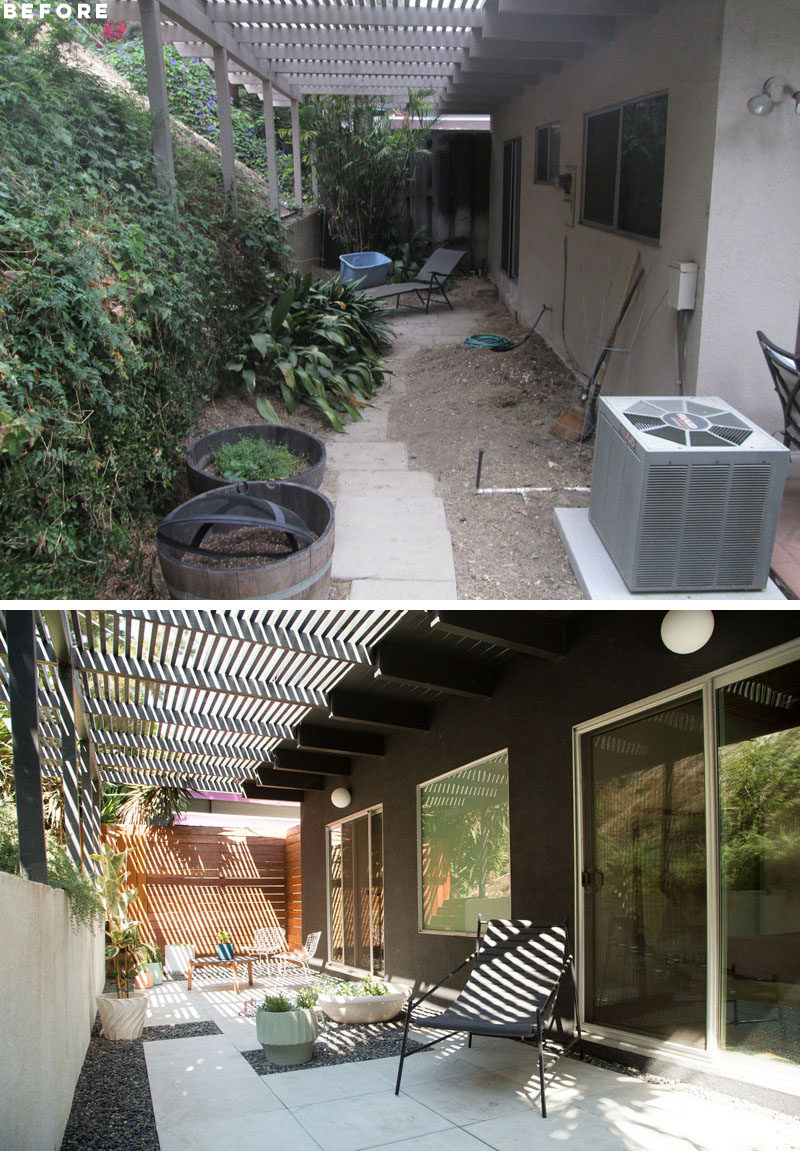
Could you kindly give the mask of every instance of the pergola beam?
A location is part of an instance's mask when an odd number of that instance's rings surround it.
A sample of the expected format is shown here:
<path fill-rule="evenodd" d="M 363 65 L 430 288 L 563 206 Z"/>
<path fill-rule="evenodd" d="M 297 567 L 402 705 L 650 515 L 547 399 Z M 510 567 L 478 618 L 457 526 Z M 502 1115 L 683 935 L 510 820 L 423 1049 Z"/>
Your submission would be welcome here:
<path fill-rule="evenodd" d="M 293 738 L 294 730 L 292 726 L 271 721 L 259 722 L 220 715 L 216 712 L 199 712 L 132 704 L 122 702 L 89 698 L 86 702 L 86 713 L 94 717 L 140 721 L 146 724 L 156 723 L 184 728 L 249 735 L 279 740 Z M 104 728 L 93 720 L 92 729 L 93 738 L 101 738 Z"/>
<path fill-rule="evenodd" d="M 32 611 L 13 610 L 6 613 L 10 691 L 10 713 L 19 846 L 20 872 L 23 878 L 46 884 L 48 877 L 42 799 L 42 776 L 38 734 L 37 668 L 34 615 Z"/>
<path fill-rule="evenodd" d="M 389 643 L 383 643 L 378 647 L 376 677 L 402 682 L 454 694 L 486 698 L 492 695 L 494 688 L 494 678 L 491 669 L 485 665 L 469 660 Z"/>
<path fill-rule="evenodd" d="M 276 749 L 273 753 L 274 766 L 276 770 L 308 772 L 321 775 L 351 775 L 351 762 L 349 757 L 299 749 L 281 747 Z"/>
<path fill-rule="evenodd" d="M 288 25 L 362 27 L 380 29 L 392 28 L 449 29 L 470 29 L 482 27 L 483 13 L 475 9 L 400 8 L 395 6 L 378 8 L 362 6 L 357 0 L 339 4 L 334 8 L 326 6 L 311 7 L 303 2 L 292 3 L 288 0 L 272 3 L 268 0 L 241 5 L 227 3 L 223 0 L 207 0 L 203 8 L 213 24 Z M 171 7 L 179 0 L 170 0 Z"/>
<path fill-rule="evenodd" d="M 430 729 L 432 718 L 432 708 L 418 702 L 394 697 L 379 697 L 351 692 L 337 687 L 329 696 L 329 718 L 351 722 L 364 726 L 371 726 L 392 730 L 405 730 L 426 731 Z"/>
<path fill-rule="evenodd" d="M 386 751 L 385 740 L 381 735 L 370 732 L 363 732 L 331 727 L 323 727 L 308 723 L 301 723 L 297 730 L 297 743 L 299 748 L 336 754 L 353 755 L 380 758 L 384 756 Z"/>
<path fill-rule="evenodd" d="M 544 617 L 538 612 L 502 611 L 450 611 L 444 610 L 434 615 L 430 625 L 433 631 L 499 645 L 507 649 L 551 660 L 561 659 L 566 653 L 566 640 L 563 620 Z"/>

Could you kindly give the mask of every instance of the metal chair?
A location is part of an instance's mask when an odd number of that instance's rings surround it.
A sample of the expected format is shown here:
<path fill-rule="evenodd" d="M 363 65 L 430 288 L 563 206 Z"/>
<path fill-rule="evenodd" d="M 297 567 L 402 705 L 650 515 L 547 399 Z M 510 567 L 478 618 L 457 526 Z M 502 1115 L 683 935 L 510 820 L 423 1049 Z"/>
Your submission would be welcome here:
<path fill-rule="evenodd" d="M 455 249 L 440 248 L 435 250 L 422 267 L 413 280 L 401 283 L 389 284 L 365 290 L 364 294 L 374 299 L 379 299 L 396 297 L 396 306 L 399 306 L 400 296 L 414 292 L 428 313 L 432 292 L 440 292 L 452 311 L 453 306 L 445 290 L 447 282 L 466 253 Z"/>
<path fill-rule="evenodd" d="M 310 967 L 309 962 L 314 956 L 317 950 L 321 936 L 321 931 L 309 933 L 303 946 L 298 950 L 281 953 L 277 958 L 282 965 L 293 964 L 298 964 L 304 975 L 310 977 L 312 973 Z"/>
<path fill-rule="evenodd" d="M 768 365 L 784 414 L 784 425 L 783 440 L 784 446 L 794 451 L 800 450 L 800 357 L 780 348 L 767 338 L 763 332 L 759 331 L 756 334 Z"/>
<path fill-rule="evenodd" d="M 525 920 L 489 920 L 481 942 L 481 922 L 479 918 L 476 951 L 446 977 L 408 1005 L 395 1092 L 399 1092 L 405 1058 L 440 1042 L 456 1032 L 467 1032 L 471 1047 L 473 1035 L 512 1038 L 537 1043 L 542 1118 L 546 1117 L 544 1069 L 544 1039 L 546 1028 L 550 1039 L 555 1025 L 561 1042 L 556 1058 L 577 1044 L 582 1059 L 583 1050 L 567 924 L 537 923 Z M 471 962 L 473 969 L 464 988 L 448 1008 L 433 1018 L 422 1017 L 417 1025 L 425 1029 L 441 1030 L 448 1033 L 410 1051 L 405 1050 L 413 1012 L 454 974 Z M 571 975 L 575 1008 L 576 1033 L 569 1043 L 565 1041 L 562 1017 L 556 1013 L 556 1002 L 562 978 L 567 973 Z"/>
<path fill-rule="evenodd" d="M 268 969 L 276 962 L 278 956 L 286 949 L 286 933 L 284 929 L 278 926 L 271 926 L 256 930 L 252 949 L 254 954 L 263 957 Z"/>

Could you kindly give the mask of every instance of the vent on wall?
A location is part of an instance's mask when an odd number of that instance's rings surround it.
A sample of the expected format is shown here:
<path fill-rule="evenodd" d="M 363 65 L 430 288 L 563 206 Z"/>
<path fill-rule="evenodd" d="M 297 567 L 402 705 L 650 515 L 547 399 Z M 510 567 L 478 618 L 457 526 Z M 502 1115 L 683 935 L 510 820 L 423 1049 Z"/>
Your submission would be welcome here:
<path fill-rule="evenodd" d="M 781 500 L 790 453 L 755 424 L 717 398 L 661 397 L 625 397 L 600 398 L 589 519 L 631 592 L 672 592 L 760 590 L 766 586 Z"/>

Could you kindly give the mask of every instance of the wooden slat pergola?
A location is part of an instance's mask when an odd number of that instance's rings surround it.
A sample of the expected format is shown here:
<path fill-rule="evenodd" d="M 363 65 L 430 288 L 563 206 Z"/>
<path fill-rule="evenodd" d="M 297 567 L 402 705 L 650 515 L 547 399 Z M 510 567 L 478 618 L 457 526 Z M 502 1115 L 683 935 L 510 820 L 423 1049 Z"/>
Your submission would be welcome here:
<path fill-rule="evenodd" d="M 174 173 L 169 132 L 169 112 L 161 49 L 162 40 L 170 41 L 183 56 L 207 60 L 214 70 L 220 115 L 220 142 L 225 186 L 234 209 L 236 194 L 233 143 L 227 96 L 229 85 L 241 85 L 263 99 L 272 207 L 278 209 L 274 106 L 290 104 L 296 202 L 302 203 L 298 104 L 308 95 L 368 95 L 403 108 L 410 90 L 429 90 L 435 112 L 486 115 L 520 90 L 582 56 L 587 46 L 614 39 L 620 19 L 654 13 L 661 0 L 109 0 L 108 18 L 141 23 L 147 64 L 148 88 L 159 177 L 166 193 L 174 197 Z"/>

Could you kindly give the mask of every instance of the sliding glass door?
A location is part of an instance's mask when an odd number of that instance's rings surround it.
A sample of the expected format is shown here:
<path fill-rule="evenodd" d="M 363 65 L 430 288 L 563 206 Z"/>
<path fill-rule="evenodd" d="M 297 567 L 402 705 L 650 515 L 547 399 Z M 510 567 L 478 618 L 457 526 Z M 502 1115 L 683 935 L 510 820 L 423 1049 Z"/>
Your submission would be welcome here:
<path fill-rule="evenodd" d="M 612 721 L 579 728 L 580 922 L 584 1013 L 588 1023 L 693 1047 L 724 1048 L 800 1064 L 800 662 L 777 656 L 753 661 L 699 683 L 656 706 L 645 704 Z"/>
<path fill-rule="evenodd" d="M 383 863 L 382 812 L 377 808 L 331 825 L 327 829 L 330 961 L 375 974 L 383 974 Z"/>
<path fill-rule="evenodd" d="M 606 1024 L 693 1045 L 705 1042 L 706 889 L 704 818 L 704 775 L 702 699 L 695 694 L 686 701 L 609 728 L 590 738 L 587 806 L 587 850 L 583 878 L 587 932 L 587 1017 Z"/>

